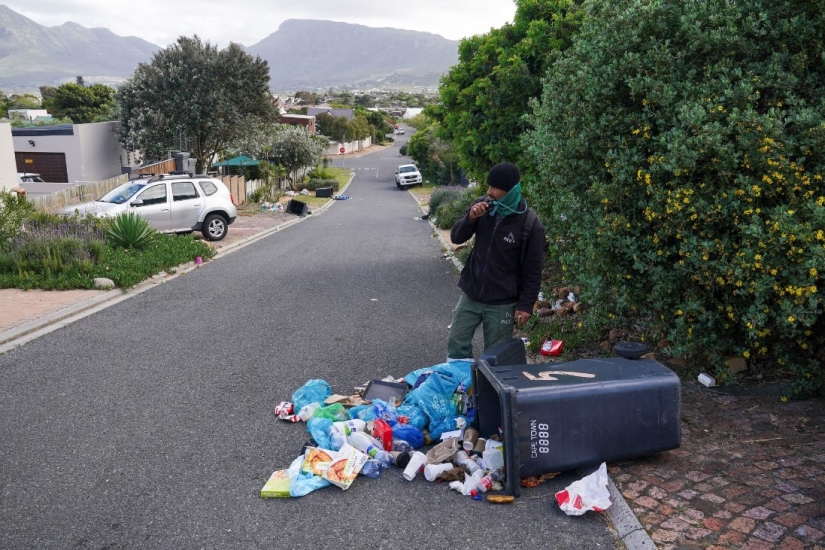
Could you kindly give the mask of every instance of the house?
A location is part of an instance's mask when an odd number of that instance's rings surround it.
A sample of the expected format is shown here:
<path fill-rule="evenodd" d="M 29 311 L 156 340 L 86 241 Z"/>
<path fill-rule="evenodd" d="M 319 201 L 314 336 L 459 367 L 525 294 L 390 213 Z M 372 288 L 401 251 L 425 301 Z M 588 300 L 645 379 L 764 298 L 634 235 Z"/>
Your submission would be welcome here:
<path fill-rule="evenodd" d="M 309 107 L 307 113 L 308 116 L 316 117 L 321 114 L 327 114 L 336 117 L 346 117 L 348 121 L 352 120 L 354 116 L 354 109 L 344 109 L 325 107 Z"/>
<path fill-rule="evenodd" d="M 315 116 L 291 114 L 281 114 L 279 121 L 282 124 L 299 125 L 304 127 L 307 131 L 309 133 L 313 135 L 316 133 Z"/>
<path fill-rule="evenodd" d="M 11 125 L 8 123 L 0 123 L 0 190 L 10 191 L 19 185 L 15 165 L 14 148 L 12 138 Z"/>
<path fill-rule="evenodd" d="M 118 176 L 122 173 L 121 167 L 127 164 L 127 152 L 120 146 L 118 134 L 120 123 L 115 121 L 83 124 L 73 124 L 16 128 L 11 129 L 15 163 L 18 172 L 38 172 L 46 182 L 63 183 L 98 181 Z"/>
<path fill-rule="evenodd" d="M 8 112 L 8 116 L 10 120 L 19 119 L 31 123 L 42 121 L 51 120 L 52 118 L 51 114 L 46 109 L 10 109 Z"/>

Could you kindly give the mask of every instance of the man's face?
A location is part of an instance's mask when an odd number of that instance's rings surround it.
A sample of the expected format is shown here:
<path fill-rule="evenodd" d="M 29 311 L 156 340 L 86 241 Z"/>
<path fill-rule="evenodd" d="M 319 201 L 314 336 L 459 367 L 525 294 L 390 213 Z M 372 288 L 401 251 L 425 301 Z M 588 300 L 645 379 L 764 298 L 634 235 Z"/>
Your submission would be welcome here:
<path fill-rule="evenodd" d="M 494 200 L 499 201 L 508 193 L 505 191 L 492 186 L 488 186 L 487 191 L 487 196 Z"/>

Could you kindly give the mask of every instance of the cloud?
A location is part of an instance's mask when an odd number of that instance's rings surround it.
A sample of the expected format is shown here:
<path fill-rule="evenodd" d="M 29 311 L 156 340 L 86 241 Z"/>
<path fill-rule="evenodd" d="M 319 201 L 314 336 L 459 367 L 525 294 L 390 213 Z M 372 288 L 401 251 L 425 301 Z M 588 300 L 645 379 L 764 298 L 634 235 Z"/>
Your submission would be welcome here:
<path fill-rule="evenodd" d="M 4 0 L 7 7 L 45 26 L 58 26 L 68 21 L 90 28 L 104 27 L 121 36 L 136 36 L 165 48 L 181 35 L 191 36 L 195 34 L 224 48 L 231 41 L 249 46 L 271 35 L 285 19 L 313 19 L 339 21 L 375 27 L 387 27 L 435 33 L 453 40 L 488 32 L 491 27 L 500 27 L 513 19 L 515 4 L 507 0 L 422 0 L 412 3 L 389 0 L 314 0 L 310 3 L 293 0 L 237 0 L 233 2 L 220 0 L 137 0 Z"/>

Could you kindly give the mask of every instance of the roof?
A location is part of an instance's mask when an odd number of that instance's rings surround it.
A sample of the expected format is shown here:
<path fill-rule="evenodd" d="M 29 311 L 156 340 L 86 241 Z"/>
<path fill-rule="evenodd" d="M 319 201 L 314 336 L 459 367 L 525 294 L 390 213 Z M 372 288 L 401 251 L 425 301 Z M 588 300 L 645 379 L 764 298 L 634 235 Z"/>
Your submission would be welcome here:
<path fill-rule="evenodd" d="M 309 107 L 307 111 L 307 115 L 312 116 L 317 116 L 321 114 L 326 114 L 337 117 L 345 117 L 350 121 L 354 116 L 354 109 L 339 109 L 327 107 Z"/>
<path fill-rule="evenodd" d="M 215 164 L 212 166 L 254 166 L 260 164 L 260 161 L 251 158 L 245 155 L 241 155 Z"/>

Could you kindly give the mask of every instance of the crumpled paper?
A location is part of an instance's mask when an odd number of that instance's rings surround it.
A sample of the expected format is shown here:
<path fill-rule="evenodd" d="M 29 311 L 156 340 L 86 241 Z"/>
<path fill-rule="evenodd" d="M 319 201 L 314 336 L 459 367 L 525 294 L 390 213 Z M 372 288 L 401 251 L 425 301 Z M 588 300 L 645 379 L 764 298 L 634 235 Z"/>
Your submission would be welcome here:
<path fill-rule="evenodd" d="M 597 471 L 571 484 L 566 488 L 556 494 L 556 500 L 562 511 L 569 515 L 579 516 L 590 510 L 598 512 L 606 510 L 611 504 L 608 486 L 608 480 L 606 468 L 606 463 L 602 463 Z"/>

